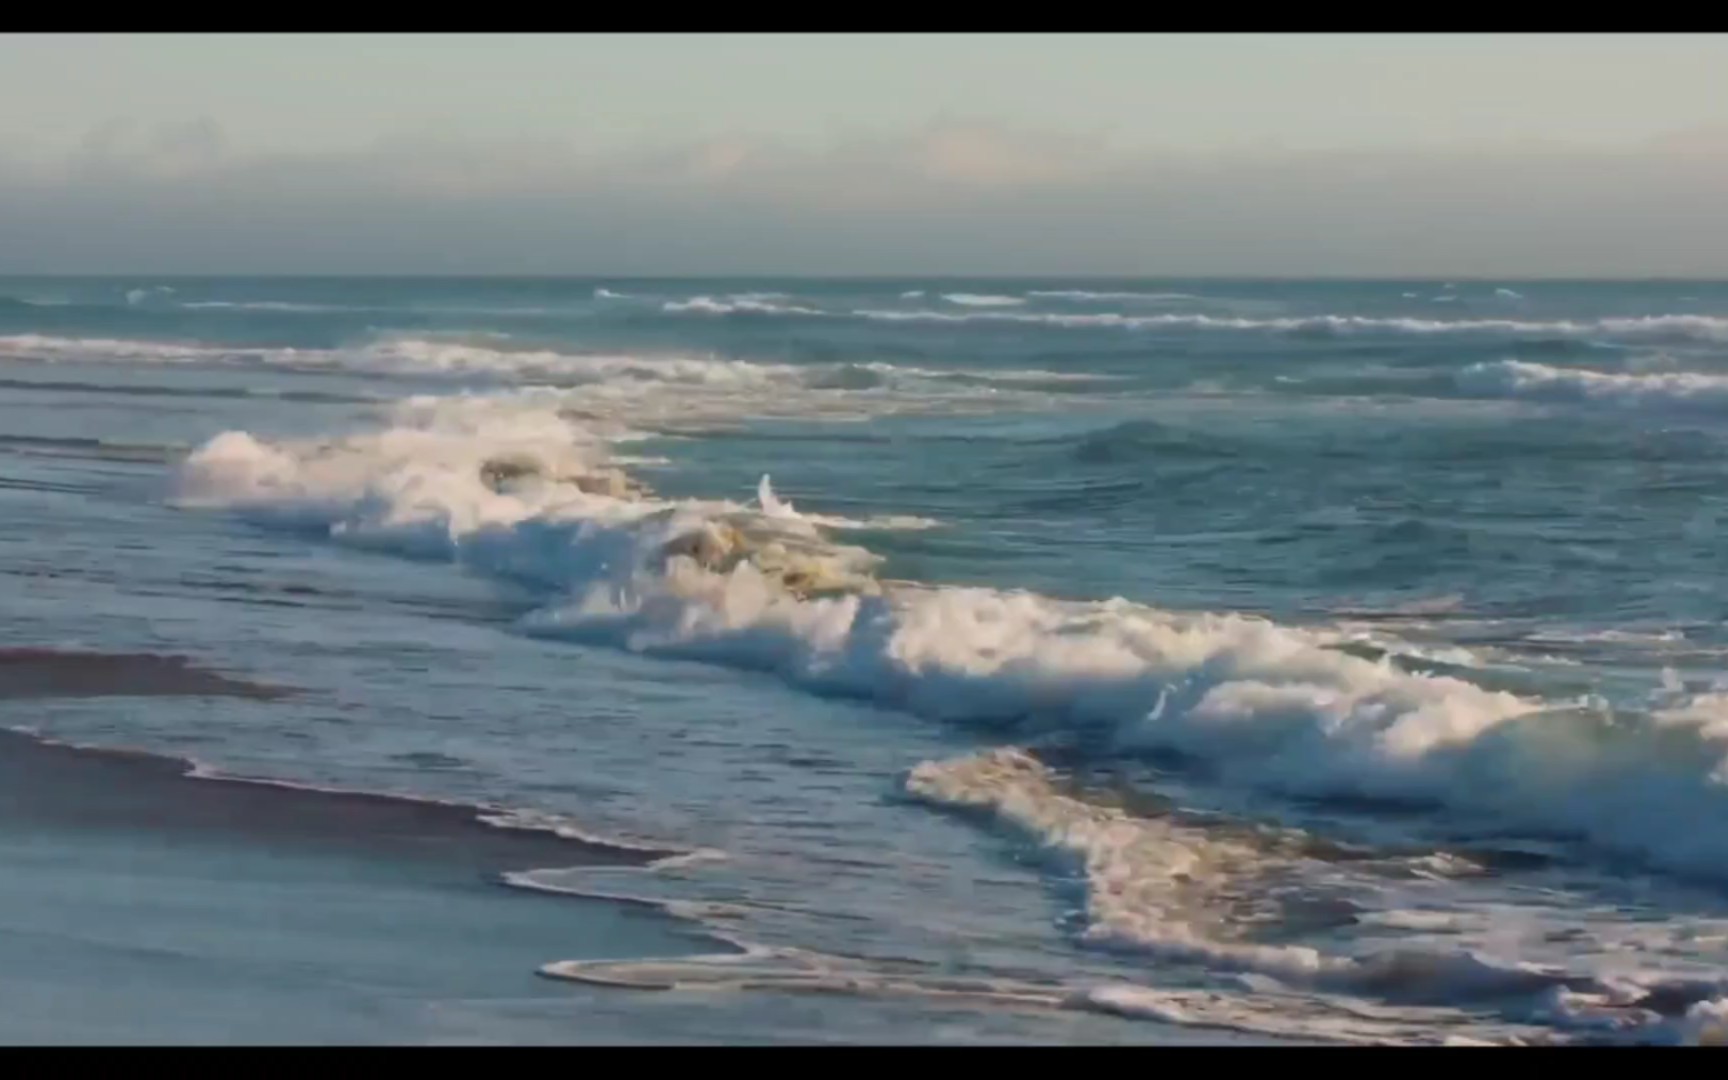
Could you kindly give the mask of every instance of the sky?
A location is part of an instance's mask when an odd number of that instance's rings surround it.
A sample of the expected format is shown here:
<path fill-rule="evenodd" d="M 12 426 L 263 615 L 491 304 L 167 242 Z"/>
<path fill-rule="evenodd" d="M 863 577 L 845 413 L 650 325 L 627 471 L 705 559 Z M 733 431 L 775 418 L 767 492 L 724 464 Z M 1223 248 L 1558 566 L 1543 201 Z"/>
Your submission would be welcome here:
<path fill-rule="evenodd" d="M 0 35 L 0 273 L 1136 274 L 1145 276 L 1728 276 L 1728 35 L 789 35 Z"/>

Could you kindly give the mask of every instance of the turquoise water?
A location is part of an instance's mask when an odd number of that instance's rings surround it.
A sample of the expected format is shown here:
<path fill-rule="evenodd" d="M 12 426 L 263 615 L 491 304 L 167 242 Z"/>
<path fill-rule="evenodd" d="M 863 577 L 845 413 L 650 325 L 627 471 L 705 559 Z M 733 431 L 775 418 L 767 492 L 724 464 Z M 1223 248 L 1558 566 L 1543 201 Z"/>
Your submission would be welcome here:
<path fill-rule="evenodd" d="M 689 952 L 624 941 L 612 951 L 513 930 L 493 958 L 544 993 L 592 994 L 639 1039 L 984 1038 L 1084 1041 L 1249 1037 L 1364 1041 L 1710 1039 L 1725 1012 L 1728 719 L 1719 518 L 1728 502 L 1728 286 L 1710 283 L 13 279 L 0 282 L 0 644 L 186 655 L 202 666 L 296 690 L 286 700 L 126 697 L 8 701 L 10 721 L 54 738 L 183 755 L 225 772 L 482 804 L 674 856 L 647 868 L 526 866 L 435 918 L 403 900 L 400 945 L 467 926 L 484 954 L 489 907 L 550 889 L 655 911 Z M 604 1041 L 608 1024 L 581 1010 L 488 1030 L 508 1041 Z M 312 994 L 279 1010 L 282 1037 L 319 1037 Z M 379 1020 L 378 1039 L 462 1037 Z M 217 1016 L 173 1030 L 218 1041 L 233 1029 Z"/>

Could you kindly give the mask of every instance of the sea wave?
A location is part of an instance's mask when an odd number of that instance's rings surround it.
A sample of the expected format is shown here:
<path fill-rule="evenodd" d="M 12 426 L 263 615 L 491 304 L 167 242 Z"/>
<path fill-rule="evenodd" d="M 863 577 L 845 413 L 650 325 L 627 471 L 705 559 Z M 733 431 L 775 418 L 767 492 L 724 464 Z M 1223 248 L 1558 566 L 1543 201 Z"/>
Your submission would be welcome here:
<path fill-rule="evenodd" d="M 850 312 L 855 317 L 888 322 L 1003 322 L 1071 329 L 1116 328 L 1132 330 L 1181 329 L 1278 333 L 1323 336 L 1377 333 L 1419 335 L 1462 334 L 1501 334 L 1524 337 L 1593 337 L 1712 342 L 1728 341 L 1728 317 L 1677 314 L 1588 320 L 1436 319 L 1328 314 L 1266 318 L 1238 317 L 1179 312 L 1139 315 L 1110 312 L 1086 313 L 1044 313 L 1005 311 L 954 313 L 929 310 L 883 310 L 861 309 Z"/>
<path fill-rule="evenodd" d="M 1039 312 L 983 309 L 959 312 L 924 309 L 871 309 L 834 310 L 702 296 L 663 305 L 665 313 L 722 316 L 744 314 L 763 317 L 847 318 L 900 323 L 987 324 L 998 323 L 1066 329 L 1108 329 L 1139 330 L 1178 329 L 1320 336 L 1344 336 L 1358 334 L 1427 335 L 1474 335 L 1497 334 L 1526 338 L 1587 338 L 1719 342 L 1728 341 L 1728 317 L 1691 314 L 1667 314 L 1636 317 L 1575 320 L 1485 319 L 1437 319 L 1321 313 L 1309 315 L 1262 318 L 1189 312 L 1134 314 L 1119 312 Z"/>
<path fill-rule="evenodd" d="M 957 293 L 946 293 L 941 296 L 947 302 L 961 306 L 987 308 L 1020 306 L 1026 303 L 1023 297 L 989 294 Z"/>
<path fill-rule="evenodd" d="M 1028 297 L 1085 303 L 1121 301 L 1129 302 L 1166 303 L 1188 301 L 1198 301 L 1206 299 L 1196 294 L 1173 292 L 1094 291 L 1075 289 L 1058 289 L 1054 290 L 1031 290 L 1026 293 Z"/>
<path fill-rule="evenodd" d="M 1036 369 L 912 367 L 879 361 L 788 364 L 683 354 L 605 354 L 530 348 L 500 348 L 463 341 L 393 336 L 335 349 L 253 348 L 201 343 L 23 334 L 0 337 L 0 358 L 55 363 L 203 365 L 339 371 L 364 376 L 488 376 L 502 381 L 574 387 L 608 384 L 613 395 L 629 395 L 632 385 L 644 391 L 650 386 L 745 390 L 771 387 L 827 392 L 830 397 L 846 392 L 903 392 L 909 401 L 927 390 L 933 404 L 961 397 L 987 398 L 991 388 L 1110 381 L 1110 376 Z M 757 400 L 771 414 L 776 402 Z M 1012 404 L 1012 395 L 998 399 L 998 404 Z"/>
<path fill-rule="evenodd" d="M 492 374 L 534 379 L 570 379 L 587 382 L 626 377 L 673 383 L 762 383 L 803 370 L 787 365 L 766 365 L 737 360 L 675 355 L 651 356 L 568 353 L 545 349 L 500 349 L 465 342 L 411 337 L 387 337 L 349 347 L 332 349 L 252 348 L 201 343 L 101 338 L 73 338 L 28 334 L 0 337 L 0 357 L 51 362 L 213 364 L 349 370 L 361 374 Z"/>
<path fill-rule="evenodd" d="M 370 426 L 315 439 L 274 440 L 235 430 L 206 441 L 183 463 L 179 505 L 239 514 L 259 523 L 320 531 L 335 543 L 435 560 L 531 586 L 541 603 L 518 627 L 531 635 L 757 671 L 815 695 L 842 697 L 990 732 L 1015 745 L 1050 739 L 1097 761 L 1157 754 L 1200 764 L 1209 783 L 1359 806 L 1382 800 L 1470 830 L 1551 837 L 1586 856 L 1594 852 L 1700 878 L 1721 879 L 1728 845 L 1728 693 L 1691 693 L 1674 681 L 1637 709 L 1514 694 L 1475 683 L 1468 655 L 1454 674 L 1424 674 L 1339 648 L 1339 635 L 1235 613 L 1173 612 L 1123 599 L 1086 603 L 1026 592 L 891 580 L 878 554 L 835 536 L 838 530 L 896 525 L 821 513 L 819 492 L 787 500 L 764 477 L 753 500 L 663 498 L 628 475 L 610 449 L 617 432 L 569 410 L 557 393 L 408 398 Z M 1535 966 L 1511 952 L 1436 946 L 1436 932 L 1403 947 L 1375 952 L 1372 934 L 1339 951 L 1258 937 L 1291 876 L 1307 873 L 1303 851 L 1169 818 L 1144 817 L 1084 802 L 1036 755 L 1011 744 L 976 756 L 921 764 L 907 776 L 908 792 L 927 803 L 985 811 L 1082 866 L 1087 899 L 1082 940 L 1102 948 L 1268 978 L 1306 991 L 1442 1003 L 1492 1002 L 1553 1028 L 1656 1041 L 1708 1038 L 1728 985 L 1665 972 L 1641 976 Z M 1164 990 L 1118 984 L 1055 995 L 1109 1012 L 1168 1006 Z M 622 977 L 609 965 L 559 967 L 567 977 Z M 809 973 L 792 973 L 786 987 L 809 985 Z"/>
<path fill-rule="evenodd" d="M 1520 360 L 1503 360 L 1472 365 L 1457 376 L 1461 390 L 1487 396 L 1519 398 L 1541 401 L 1588 403 L 1637 409 L 1681 409 L 1719 412 L 1728 406 L 1728 375 L 1678 371 L 1647 373 L 1608 372 L 1555 366 Z"/>
<path fill-rule="evenodd" d="M 1589 845 L 1689 873 L 1717 876 L 1728 861 L 1728 722 L 1722 699 L 1675 697 L 1632 715 L 1587 702 L 1545 701 L 1484 688 L 1458 675 L 1426 675 L 1338 650 L 1327 635 L 1239 614 L 1171 612 L 1124 600 L 1077 602 L 1020 592 L 880 580 L 878 555 L 828 536 L 822 515 L 799 512 L 764 484 L 752 506 L 729 500 L 665 500 L 646 491 L 608 459 L 607 437 L 547 400 L 477 398 L 412 400 L 378 427 L 325 440 L 273 442 L 239 431 L 220 435 L 189 456 L 183 475 L 183 501 L 321 529 L 339 542 L 444 559 L 543 588 L 546 602 L 522 626 L 527 632 L 765 671 L 813 693 L 860 699 L 935 719 L 1025 732 L 1085 733 L 1123 752 L 1176 751 L 1250 786 L 1304 796 L 1386 799 L 1573 836 Z"/>
<path fill-rule="evenodd" d="M 1083 941 L 1096 946 L 1273 980 L 1265 989 L 1296 987 L 1404 1002 L 1494 1009 L 1513 1022 L 1537 1022 L 1563 1031 L 1610 1032 L 1634 1042 L 1695 1042 L 1727 1035 L 1728 978 L 1690 978 L 1675 974 L 1609 974 L 1537 965 L 1485 949 L 1442 944 L 1459 919 L 1449 913 L 1389 910 L 1372 914 L 1370 922 L 1431 935 L 1416 945 L 1377 948 L 1374 937 L 1356 940 L 1357 952 L 1328 953 L 1312 946 L 1256 941 L 1255 928 L 1279 922 L 1278 902 L 1292 881 L 1327 872 L 1297 845 L 1227 835 L 1167 818 L 1135 816 L 1119 808 L 1094 805 L 1063 791 L 1051 769 L 1021 748 L 1008 747 L 961 759 L 925 762 L 911 770 L 904 784 L 912 796 L 939 806 L 984 812 L 1031 838 L 1054 855 L 1077 862 L 1087 890 Z M 1111 983 L 1087 995 L 1090 1006 L 1172 1022 L 1192 1022 L 1185 1014 L 1169 1015 L 1167 996 L 1153 988 Z"/>
<path fill-rule="evenodd" d="M 386 309 L 341 305 L 317 304 L 298 302 L 263 300 L 243 301 L 212 300 L 208 301 L 189 301 L 181 303 L 179 307 L 190 310 L 226 310 L 259 311 L 308 314 L 377 311 Z"/>
<path fill-rule="evenodd" d="M 174 294 L 177 290 L 168 286 L 153 286 L 149 287 L 129 289 L 125 294 L 126 302 L 130 305 L 139 305 L 153 299 L 164 297 Z"/>
<path fill-rule="evenodd" d="M 788 315 L 820 317 L 828 313 L 820 309 L 803 306 L 779 303 L 762 295 L 738 294 L 719 299 L 709 296 L 696 296 L 685 300 L 665 301 L 660 309 L 668 314 L 691 313 L 713 315 Z"/>

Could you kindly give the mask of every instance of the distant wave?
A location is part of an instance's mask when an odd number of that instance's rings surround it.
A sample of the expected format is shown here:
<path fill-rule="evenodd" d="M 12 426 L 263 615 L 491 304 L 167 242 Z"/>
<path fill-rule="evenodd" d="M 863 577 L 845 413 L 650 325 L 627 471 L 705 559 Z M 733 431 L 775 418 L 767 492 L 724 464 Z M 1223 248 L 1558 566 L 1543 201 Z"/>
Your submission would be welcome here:
<path fill-rule="evenodd" d="M 807 370 L 789 366 L 700 358 L 562 353 L 546 350 L 504 350 L 457 342 L 409 338 L 391 338 L 343 349 L 268 349 L 139 340 L 18 335 L 0 337 L 0 356 L 59 362 L 262 365 L 295 368 L 343 369 L 362 374 L 485 374 L 590 380 L 633 378 L 668 382 L 705 383 L 771 380 Z"/>
<path fill-rule="evenodd" d="M 381 309 L 339 305 L 311 304 L 294 302 L 261 300 L 257 301 L 190 301 L 182 303 L 180 307 L 191 310 L 220 310 L 224 309 L 308 313 L 360 312 Z"/>
<path fill-rule="evenodd" d="M 125 295 L 126 302 L 131 305 L 139 305 L 152 298 L 170 295 L 176 291 L 171 287 L 165 286 L 156 286 L 145 288 L 136 288 L 128 291 Z"/>
<path fill-rule="evenodd" d="M 1238 456 L 1243 450 L 1238 444 L 1200 431 L 1175 427 L 1150 420 L 1133 420 L 1119 423 L 1105 429 L 1087 433 L 1075 443 L 1073 453 L 1075 460 L 1087 464 L 1105 464 L 1123 461 L 1140 461 L 1149 458 L 1213 459 Z"/>
<path fill-rule="evenodd" d="M 744 314 L 822 316 L 827 313 L 819 309 L 774 303 L 764 299 L 747 295 L 736 295 L 720 299 L 709 296 L 697 296 L 683 301 L 668 301 L 662 305 L 662 311 L 669 313 L 694 313 L 716 315 Z"/>
<path fill-rule="evenodd" d="M 1419 335 L 1500 333 L 1510 335 L 1567 337 L 1584 336 L 1612 336 L 1683 340 L 1728 341 L 1728 317 L 1671 315 L 1579 321 L 1557 320 L 1463 319 L 1449 320 L 1321 314 L 1275 318 L 1228 317 L 1196 313 L 1133 315 L 1118 313 L 1079 313 L 975 312 L 962 314 L 927 311 L 857 310 L 852 315 L 873 320 L 904 322 L 1003 322 L 1066 328 L 1185 329 L 1329 335 L 1376 332 Z"/>
<path fill-rule="evenodd" d="M 746 303 L 773 303 L 792 299 L 791 295 L 783 292 L 765 291 L 758 292 L 747 292 L 734 294 L 729 298 Z"/>
<path fill-rule="evenodd" d="M 960 293 L 946 293 L 941 296 L 944 300 L 960 306 L 989 308 L 996 307 L 1010 307 L 1025 304 L 1024 298 L 1000 295 Z"/>
<path fill-rule="evenodd" d="M 68 338 L 34 334 L 17 335 L 0 336 L 0 357 L 53 361 L 66 360 L 113 361 L 194 362 L 200 358 L 215 358 L 232 351 L 203 345 L 106 338 Z"/>
<path fill-rule="evenodd" d="M 1163 303 L 1186 301 L 1197 301 L 1205 299 L 1197 295 L 1177 292 L 1154 292 L 1094 291 L 1066 289 L 1062 290 L 1030 290 L 1026 295 L 1030 297 L 1088 303 L 1117 301 L 1134 302 Z"/>
<path fill-rule="evenodd" d="M 508 307 L 459 305 L 381 305 L 308 303 L 293 301 L 261 300 L 184 301 L 176 306 L 176 310 L 199 311 L 251 311 L 302 314 L 405 314 L 419 316 L 469 316 L 515 318 L 528 318 L 567 315 L 574 309 L 540 306 L 512 306 Z M 614 294 L 614 298 L 625 298 L 620 294 Z"/>
<path fill-rule="evenodd" d="M 1675 314 L 1589 320 L 1433 319 L 1332 314 L 1262 318 L 1181 312 L 1136 315 L 1117 312 L 1034 312 L 999 310 L 948 312 L 932 310 L 857 309 L 838 311 L 703 296 L 664 304 L 663 311 L 674 314 L 789 316 L 815 318 L 855 318 L 873 321 L 907 323 L 985 324 L 998 323 L 1066 329 L 1111 329 L 1134 330 L 1180 329 L 1327 336 L 1380 333 L 1406 335 L 1504 335 L 1525 337 L 1594 338 L 1720 342 L 1728 341 L 1728 316 Z"/>
<path fill-rule="evenodd" d="M 1543 401 L 1592 403 L 1633 408 L 1658 409 L 1700 409 L 1713 412 L 1728 409 L 1728 376 L 1690 372 L 1670 372 L 1639 374 L 1607 372 L 1558 367 L 1515 359 L 1473 365 L 1458 375 L 1459 388 L 1472 393 Z"/>
<path fill-rule="evenodd" d="M 202 366 L 216 368 L 263 368 L 304 372 L 339 372 L 362 378 L 388 380 L 404 376 L 471 380 L 481 376 L 493 384 L 528 386 L 590 416 L 623 425 L 663 431 L 689 424 L 731 424 L 748 418 L 785 417 L 857 420 L 887 414 L 955 414 L 996 412 L 1035 405 L 1057 392 L 1081 402 L 1088 384 L 1108 382 L 1108 376 L 1030 369 L 913 367 L 882 362 L 789 364 L 674 354 L 594 354 L 535 349 L 493 348 L 473 343 L 415 338 L 389 338 L 339 349 L 262 349 L 130 340 L 20 335 L 0 338 L 0 365 L 9 359 L 51 364 Z M 311 395 L 283 393 L 280 397 L 310 400 Z"/>

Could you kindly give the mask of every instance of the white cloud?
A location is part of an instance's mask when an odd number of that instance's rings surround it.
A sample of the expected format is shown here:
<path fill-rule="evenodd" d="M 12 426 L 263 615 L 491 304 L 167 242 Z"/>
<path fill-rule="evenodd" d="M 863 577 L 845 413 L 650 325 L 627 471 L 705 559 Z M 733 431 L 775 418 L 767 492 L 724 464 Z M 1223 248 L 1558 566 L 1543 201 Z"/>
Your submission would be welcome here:
<path fill-rule="evenodd" d="M 118 120 L 97 130 L 68 158 L 0 161 L 0 271 L 316 272 L 870 273 L 935 272 L 1155 274 L 1728 275 L 1728 251 L 1715 239 L 1728 215 L 1728 128 L 1701 129 L 1614 150 L 1523 143 L 1412 152 L 1294 153 L 1265 148 L 1209 155 L 1163 153 L 1081 138 L 949 120 L 912 133 L 806 145 L 740 135 L 603 157 L 560 142 L 455 142 L 430 136 L 384 139 L 340 154 L 258 156 L 235 153 L 212 121 L 149 127 Z"/>

